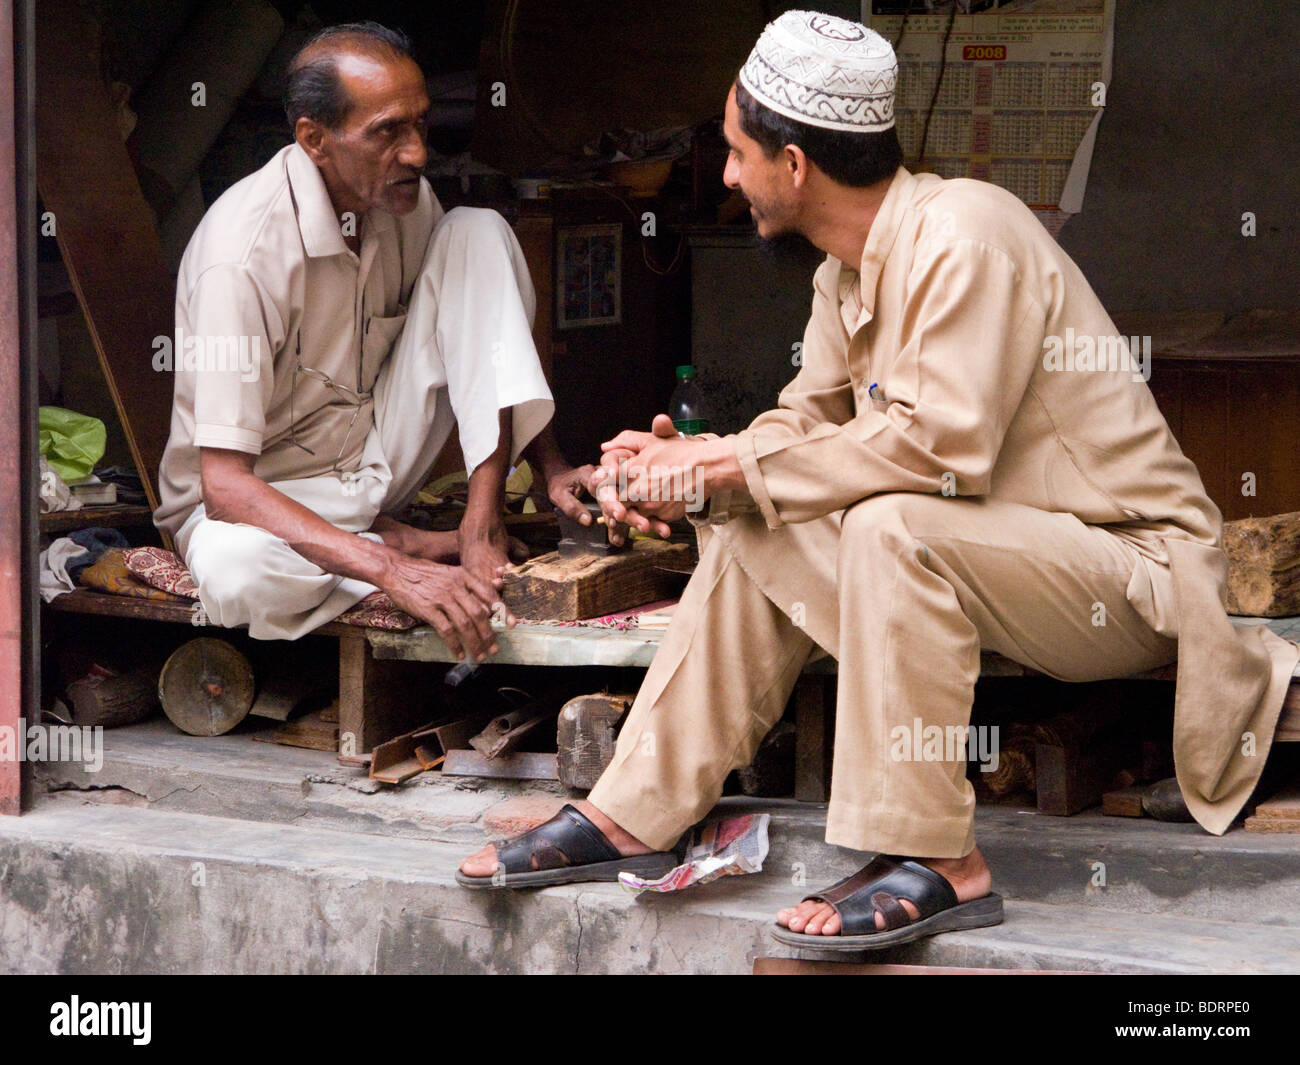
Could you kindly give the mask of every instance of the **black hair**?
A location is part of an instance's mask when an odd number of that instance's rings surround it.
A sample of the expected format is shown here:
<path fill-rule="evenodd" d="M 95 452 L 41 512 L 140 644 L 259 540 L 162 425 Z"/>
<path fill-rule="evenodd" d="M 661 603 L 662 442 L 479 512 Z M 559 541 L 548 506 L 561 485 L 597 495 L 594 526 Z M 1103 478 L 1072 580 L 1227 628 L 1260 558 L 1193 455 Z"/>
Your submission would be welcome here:
<path fill-rule="evenodd" d="M 833 181 L 852 187 L 867 187 L 892 177 L 903 163 L 903 153 L 895 127 L 879 132 L 858 132 L 827 129 L 792 120 L 760 104 L 738 80 L 735 85 L 741 130 L 759 144 L 769 160 L 787 145 L 794 144 Z"/>
<path fill-rule="evenodd" d="M 329 26 L 313 35 L 294 56 L 289 65 L 285 81 L 284 108 L 291 127 L 304 116 L 330 129 L 336 129 L 343 123 L 351 107 L 351 101 L 338 75 L 337 64 L 338 49 L 319 48 L 323 42 L 332 42 L 342 47 L 351 45 L 367 55 L 382 59 L 408 58 L 414 60 L 409 39 L 402 31 L 389 28 L 373 21 L 360 21 Z"/>

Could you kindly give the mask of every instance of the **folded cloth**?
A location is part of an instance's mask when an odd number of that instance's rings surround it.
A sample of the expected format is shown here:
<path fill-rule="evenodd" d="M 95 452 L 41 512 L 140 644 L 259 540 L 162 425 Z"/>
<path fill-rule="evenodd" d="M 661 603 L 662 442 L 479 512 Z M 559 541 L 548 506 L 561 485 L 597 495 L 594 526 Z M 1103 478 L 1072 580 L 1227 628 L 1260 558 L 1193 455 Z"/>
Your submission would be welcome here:
<path fill-rule="evenodd" d="M 46 513 L 58 511 L 81 509 L 82 502 L 72 497 L 71 491 L 61 477 L 50 465 L 45 455 L 41 455 L 39 459 L 40 465 L 40 513 Z"/>
<path fill-rule="evenodd" d="M 67 572 L 74 582 L 79 581 L 82 571 L 97 561 L 110 548 L 126 548 L 130 545 L 123 535 L 115 529 L 95 527 L 72 531 L 67 537 L 85 549 L 82 554 L 69 558 L 66 564 Z"/>
<path fill-rule="evenodd" d="M 76 584 L 67 571 L 67 562 L 84 552 L 83 547 L 66 536 L 53 541 L 39 556 L 39 592 L 43 600 L 48 603 L 60 595 L 75 590 Z"/>
<path fill-rule="evenodd" d="M 189 602 L 186 598 L 151 586 L 133 575 L 127 567 L 124 558 L 125 551 L 120 548 L 108 548 L 94 564 L 85 568 L 81 573 L 79 583 L 85 587 L 115 595 L 152 600 L 156 602 Z"/>

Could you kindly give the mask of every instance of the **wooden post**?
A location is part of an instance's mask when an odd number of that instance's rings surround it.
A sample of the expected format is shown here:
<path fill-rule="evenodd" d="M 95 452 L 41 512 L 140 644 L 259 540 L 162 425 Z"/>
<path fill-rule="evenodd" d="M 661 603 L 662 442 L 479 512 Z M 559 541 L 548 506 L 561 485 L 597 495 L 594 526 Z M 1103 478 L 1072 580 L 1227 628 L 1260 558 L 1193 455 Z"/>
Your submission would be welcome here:
<path fill-rule="evenodd" d="M 0 4 L 0 498 L 6 502 L 0 509 L 0 729 L 11 733 L 14 752 L 26 739 L 19 732 L 25 708 L 35 707 L 39 673 L 36 607 L 33 587 L 36 532 L 34 477 L 36 436 L 35 417 L 34 323 L 30 284 L 34 255 L 31 225 L 36 211 L 29 158 L 20 158 L 19 146 L 30 148 L 31 62 L 31 5 L 21 2 Z M 21 762 L 16 759 L 0 759 L 0 814 L 19 814 L 21 795 Z M 22 358 L 25 336 L 33 358 L 30 366 Z"/>
<path fill-rule="evenodd" d="M 827 802 L 830 790 L 833 738 L 833 705 L 835 676 L 800 674 L 794 689 L 796 721 L 795 798 L 807 802 Z"/>
<path fill-rule="evenodd" d="M 341 761 L 353 764 L 364 759 L 376 746 L 428 722 L 436 700 L 433 695 L 434 685 L 441 684 L 439 672 L 422 663 L 390 659 L 375 659 L 363 630 L 339 638 L 339 752 Z"/>

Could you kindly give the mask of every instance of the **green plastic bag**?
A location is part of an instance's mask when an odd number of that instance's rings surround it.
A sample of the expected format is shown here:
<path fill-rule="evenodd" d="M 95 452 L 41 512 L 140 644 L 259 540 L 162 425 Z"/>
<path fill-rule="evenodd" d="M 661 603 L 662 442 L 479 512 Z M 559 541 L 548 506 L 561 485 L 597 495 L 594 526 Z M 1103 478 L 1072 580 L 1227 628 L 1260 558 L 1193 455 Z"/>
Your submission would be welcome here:
<path fill-rule="evenodd" d="M 101 420 L 60 407 L 42 406 L 39 410 L 39 451 L 64 481 L 70 483 L 88 476 L 104 454 L 106 446 L 106 428 Z"/>

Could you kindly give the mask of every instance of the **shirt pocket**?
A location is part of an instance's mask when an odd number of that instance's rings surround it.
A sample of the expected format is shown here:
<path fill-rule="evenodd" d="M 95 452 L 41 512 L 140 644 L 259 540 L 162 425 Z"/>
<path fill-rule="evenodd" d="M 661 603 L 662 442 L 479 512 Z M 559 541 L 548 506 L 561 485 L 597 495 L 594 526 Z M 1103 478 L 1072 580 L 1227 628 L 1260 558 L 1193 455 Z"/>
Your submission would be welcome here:
<path fill-rule="evenodd" d="M 379 373 L 401 333 L 408 315 L 404 312 L 390 317 L 371 316 L 365 321 L 362 343 L 361 391 L 368 392 L 373 389 Z"/>

